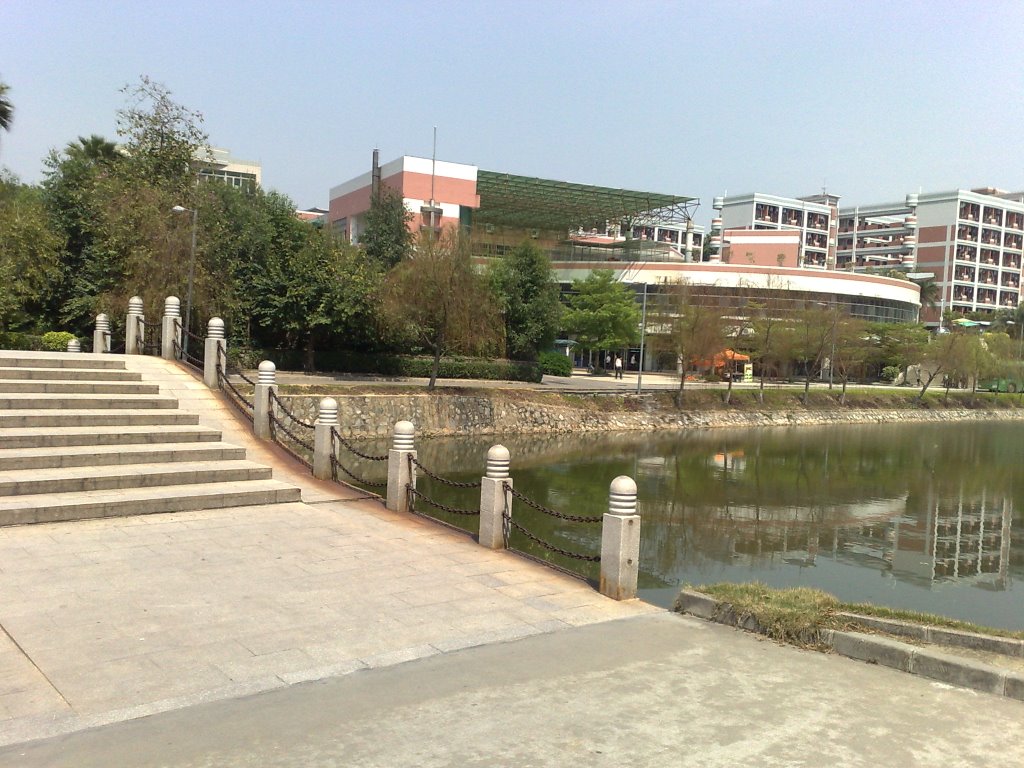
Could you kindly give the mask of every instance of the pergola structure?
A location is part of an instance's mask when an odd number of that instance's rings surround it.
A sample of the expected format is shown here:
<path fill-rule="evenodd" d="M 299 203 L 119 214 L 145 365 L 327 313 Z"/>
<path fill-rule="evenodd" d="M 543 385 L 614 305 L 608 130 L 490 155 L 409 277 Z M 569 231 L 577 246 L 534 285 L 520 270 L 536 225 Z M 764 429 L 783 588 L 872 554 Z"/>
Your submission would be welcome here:
<path fill-rule="evenodd" d="M 690 220 L 699 203 L 698 198 L 605 187 L 481 170 L 477 173 L 476 187 L 481 206 L 472 213 L 473 223 L 523 228 L 536 228 L 566 231 L 580 227 L 602 226 L 607 222 L 627 221 L 634 226 L 657 222 L 670 223 L 684 223 Z"/>

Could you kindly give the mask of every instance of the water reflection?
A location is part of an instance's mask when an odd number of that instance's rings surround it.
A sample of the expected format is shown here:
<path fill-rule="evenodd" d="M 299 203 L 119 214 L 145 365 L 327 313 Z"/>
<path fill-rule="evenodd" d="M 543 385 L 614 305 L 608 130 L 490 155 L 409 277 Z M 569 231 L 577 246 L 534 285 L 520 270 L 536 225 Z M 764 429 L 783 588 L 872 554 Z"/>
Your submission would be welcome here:
<path fill-rule="evenodd" d="M 847 600 L 866 600 L 1016 628 L 1024 627 L 1024 601 L 1013 585 L 1024 564 L 1020 495 L 1022 448 L 1020 424 L 853 425 L 841 427 L 689 432 L 653 435 L 595 435 L 500 439 L 511 449 L 516 487 L 542 503 L 575 514 L 600 514 L 606 503 L 608 482 L 618 474 L 630 474 L 637 480 L 643 523 L 641 589 L 647 599 L 668 604 L 682 583 L 761 580 L 777 586 L 806 585 L 827 589 Z M 422 441 L 420 459 L 446 474 L 482 463 L 487 447 L 498 439 Z M 561 527 L 556 521 L 538 521 L 553 538 L 593 550 L 600 532 Z"/>

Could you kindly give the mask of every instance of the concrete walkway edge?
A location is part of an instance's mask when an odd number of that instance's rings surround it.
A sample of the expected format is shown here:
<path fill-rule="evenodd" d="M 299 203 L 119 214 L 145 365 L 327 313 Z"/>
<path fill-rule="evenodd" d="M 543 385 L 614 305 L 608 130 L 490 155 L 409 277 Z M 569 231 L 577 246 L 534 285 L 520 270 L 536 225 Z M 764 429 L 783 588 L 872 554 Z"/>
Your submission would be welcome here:
<path fill-rule="evenodd" d="M 1024 701 L 1024 675 L 980 662 L 919 647 L 893 639 L 864 633 L 827 629 L 818 636 L 818 641 L 839 655 L 873 664 L 878 664 L 952 685 Z M 850 614 L 840 614 L 852 621 L 861 622 L 873 629 L 913 637 L 931 643 L 974 648 L 1014 656 L 1021 656 L 1021 641 L 912 624 Z M 728 603 L 720 602 L 709 596 L 684 589 L 677 600 L 677 610 L 697 617 L 765 635 L 765 630 L 752 616 L 742 616 Z"/>

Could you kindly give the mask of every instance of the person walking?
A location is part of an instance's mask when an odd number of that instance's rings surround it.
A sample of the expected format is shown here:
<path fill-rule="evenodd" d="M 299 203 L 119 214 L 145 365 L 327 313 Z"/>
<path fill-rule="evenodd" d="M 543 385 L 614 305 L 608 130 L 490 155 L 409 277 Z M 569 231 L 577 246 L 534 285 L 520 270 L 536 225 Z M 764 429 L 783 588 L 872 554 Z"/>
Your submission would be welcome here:
<path fill-rule="evenodd" d="M 622 360 L 620 356 L 616 355 L 614 362 L 615 372 L 615 379 L 623 379 L 623 371 Z"/>

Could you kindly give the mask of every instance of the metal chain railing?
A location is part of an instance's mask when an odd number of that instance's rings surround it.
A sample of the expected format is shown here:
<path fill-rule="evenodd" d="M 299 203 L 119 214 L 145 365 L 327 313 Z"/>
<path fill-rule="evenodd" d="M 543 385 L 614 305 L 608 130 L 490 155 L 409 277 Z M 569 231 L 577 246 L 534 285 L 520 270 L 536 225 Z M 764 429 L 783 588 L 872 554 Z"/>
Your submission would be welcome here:
<path fill-rule="evenodd" d="M 431 506 L 453 515 L 466 516 L 479 516 L 479 509 L 462 509 L 449 506 L 430 498 L 416 489 L 410 481 L 406 488 L 409 498 L 409 509 L 416 513 L 415 502 L 417 498 L 421 499 Z M 415 475 L 415 468 L 423 466 L 409 453 L 408 458 L 408 466 L 410 479 Z M 475 484 L 457 484 L 437 478 L 456 487 L 472 488 Z M 479 487 L 481 483 L 476 483 L 474 487 Z M 427 474 L 431 477 L 435 476 Z"/>
<path fill-rule="evenodd" d="M 410 495 L 409 511 L 418 512 L 415 506 L 415 499 L 421 499 L 429 505 L 450 514 L 464 516 L 479 516 L 479 509 L 473 510 L 456 508 L 443 504 L 432 499 L 416 489 L 410 484 L 406 487 Z"/>
<path fill-rule="evenodd" d="M 142 332 L 137 335 L 137 345 L 141 354 L 159 354 L 161 347 L 159 336 L 161 329 L 161 322 L 146 322 L 142 316 L 137 316 L 138 326 Z M 144 341 L 145 338 L 154 339 L 149 342 Z M 152 333 L 145 333 L 146 330 L 152 331 Z"/>
<path fill-rule="evenodd" d="M 528 506 L 538 511 L 555 518 L 581 523 L 600 523 L 604 520 L 602 516 L 580 516 L 561 513 L 546 507 L 530 499 L 524 495 L 514 490 L 512 486 L 506 482 L 503 485 L 505 491 L 515 498 L 524 503 Z"/>
<path fill-rule="evenodd" d="M 190 354 L 186 354 L 179 340 L 180 333 L 184 332 L 190 340 L 195 340 L 203 343 L 203 340 L 188 331 L 184 331 L 180 319 L 176 318 L 175 323 L 176 332 L 173 343 L 175 358 L 200 371 L 203 371 L 203 360 Z"/>
<path fill-rule="evenodd" d="M 361 485 L 373 488 L 387 488 L 387 481 L 380 482 L 370 481 L 355 474 L 338 460 L 336 449 L 332 446 L 331 460 L 332 480 L 335 482 L 342 482 L 339 477 L 338 470 L 342 471 L 355 482 Z"/>
<path fill-rule="evenodd" d="M 336 427 L 332 427 L 332 435 L 339 443 L 356 456 L 365 460 L 377 462 L 388 460 L 388 455 L 376 455 L 363 453 L 354 447 L 354 445 L 340 434 Z"/>
<path fill-rule="evenodd" d="M 428 477 L 438 482 L 451 487 L 458 488 L 472 489 L 481 487 L 481 481 L 469 482 L 458 482 L 447 479 L 432 472 L 428 469 L 415 458 L 410 455 L 410 460 L 413 465 L 422 471 Z"/>
<path fill-rule="evenodd" d="M 219 352 L 216 368 L 217 379 L 221 389 L 227 392 L 229 401 L 250 421 L 254 421 L 254 401 L 247 398 L 229 379 L 222 364 L 223 354 L 223 347 L 218 347 Z"/>
<path fill-rule="evenodd" d="M 312 470 L 312 463 L 310 458 L 302 454 L 278 436 L 277 431 L 283 432 L 294 444 L 303 448 L 312 455 L 314 451 L 314 447 L 312 443 L 300 437 L 277 416 L 278 411 L 292 422 L 296 426 L 310 430 L 314 430 L 314 425 L 300 419 L 286 407 L 274 391 L 270 389 L 269 396 L 270 405 L 269 415 L 271 438 L 306 466 Z"/>
<path fill-rule="evenodd" d="M 503 483 L 505 504 L 502 514 L 503 530 L 506 548 L 509 548 L 509 539 L 512 528 L 518 531 L 528 539 L 544 549 L 567 558 L 580 561 L 593 563 L 600 562 L 600 555 L 588 555 L 564 549 L 542 539 L 533 533 L 513 519 L 509 503 L 509 499 L 513 497 L 523 502 L 532 508 L 543 513 L 559 519 L 585 523 L 594 523 L 603 521 L 601 517 L 590 517 L 569 515 L 557 512 L 534 502 L 521 494 L 515 491 L 509 483 Z"/>

